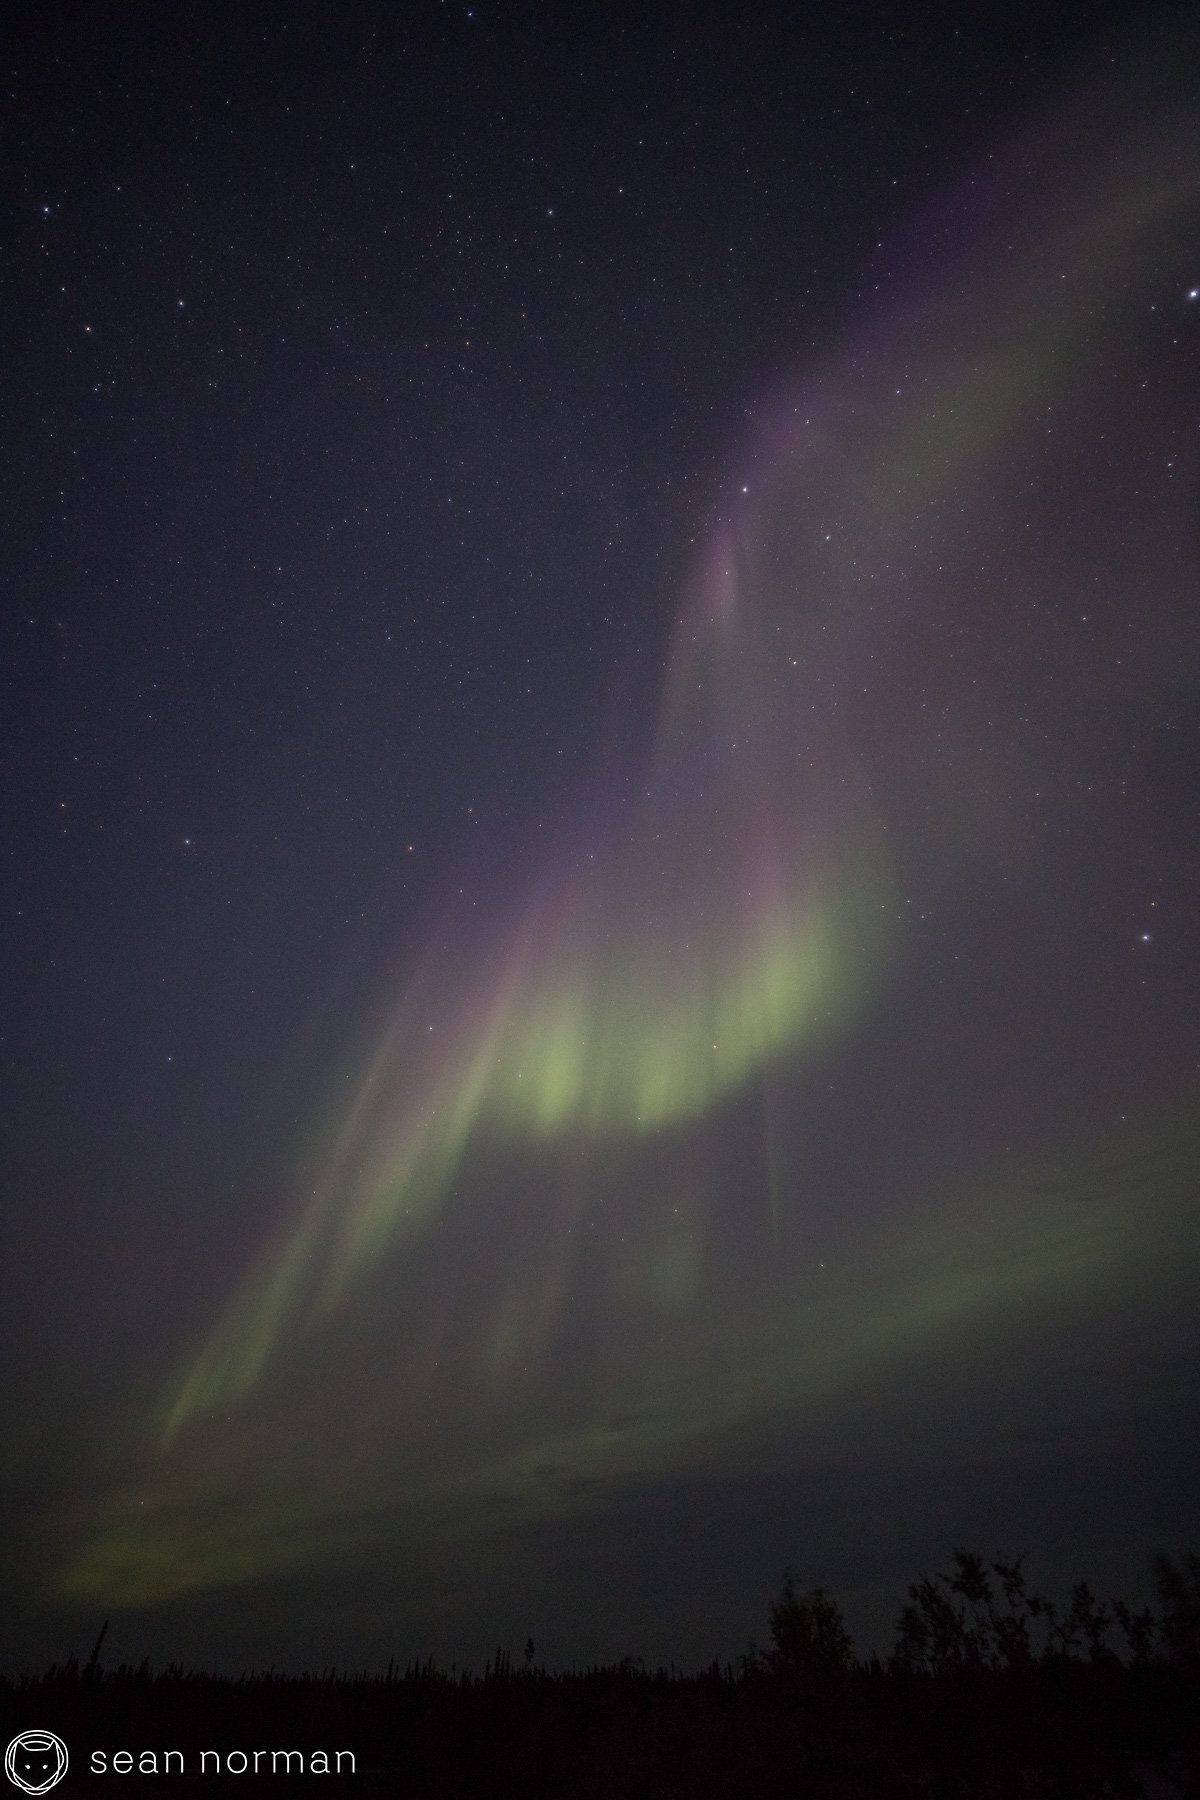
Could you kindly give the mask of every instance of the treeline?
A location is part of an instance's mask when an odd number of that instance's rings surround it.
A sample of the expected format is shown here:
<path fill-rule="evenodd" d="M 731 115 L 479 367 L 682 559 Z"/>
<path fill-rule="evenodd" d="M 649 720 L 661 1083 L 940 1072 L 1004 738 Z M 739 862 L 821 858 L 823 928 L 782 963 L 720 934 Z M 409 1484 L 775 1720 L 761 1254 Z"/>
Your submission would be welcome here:
<path fill-rule="evenodd" d="M 1058 1602 L 1028 1586 L 1023 1558 L 997 1558 L 989 1565 L 980 1554 L 958 1548 L 949 1574 L 924 1575 L 908 1589 L 908 1602 L 899 1616 L 895 1646 L 885 1665 L 872 1657 L 872 1667 L 895 1674 L 943 1675 L 966 1669 L 1022 1671 L 1036 1664 L 1047 1667 L 1081 1660 L 1140 1668 L 1155 1665 L 1200 1671 L 1200 1556 L 1190 1552 L 1177 1559 L 1160 1553 L 1153 1566 L 1158 1606 L 1135 1609 L 1118 1598 L 1102 1600 L 1085 1580 L 1073 1585 L 1066 1600 Z M 822 1586 L 800 1594 L 793 1571 L 787 1570 L 781 1593 L 769 1609 L 771 1648 L 765 1655 L 752 1649 L 743 1663 L 747 1673 L 760 1667 L 785 1676 L 824 1675 L 856 1667 L 854 1647 L 836 1599 Z"/>
<path fill-rule="evenodd" d="M 859 1658 L 836 1600 L 824 1587 L 804 1588 L 789 1571 L 767 1613 L 768 1644 L 697 1672 L 645 1668 L 639 1661 L 553 1673 L 540 1666 L 531 1639 L 516 1658 L 502 1647 L 479 1673 L 422 1662 L 378 1674 L 330 1668 L 297 1676 L 266 1669 L 231 1680 L 176 1666 L 102 1668 L 99 1641 L 90 1659 L 0 1684 L 4 1742 L 23 1729 L 43 1728 L 63 1737 L 73 1757 L 64 1792 L 101 1781 L 135 1780 L 137 1794 L 177 1793 L 203 1779 L 203 1793 L 287 1776 L 254 1775 L 253 1750 L 302 1752 L 307 1770 L 338 1751 L 354 1753 L 354 1773 L 302 1777 L 346 1793 L 452 1800 L 508 1795 L 616 1800 L 813 1796 L 813 1800 L 1006 1799 L 1177 1800 L 1200 1793 L 1200 1556 L 1160 1557 L 1155 1564 L 1156 1605 L 1136 1610 L 1081 1583 L 1054 1600 L 1031 1587 L 1021 1561 L 959 1550 L 946 1574 L 924 1575 L 910 1587 L 889 1655 Z M 137 1755 L 179 1751 L 169 1775 L 149 1759 L 138 1776 L 89 1772 L 91 1752 L 103 1751 L 106 1772 L 121 1750 Z M 223 1771 L 249 1756 L 250 1773 L 200 1774 L 200 1751 L 221 1751 Z"/>

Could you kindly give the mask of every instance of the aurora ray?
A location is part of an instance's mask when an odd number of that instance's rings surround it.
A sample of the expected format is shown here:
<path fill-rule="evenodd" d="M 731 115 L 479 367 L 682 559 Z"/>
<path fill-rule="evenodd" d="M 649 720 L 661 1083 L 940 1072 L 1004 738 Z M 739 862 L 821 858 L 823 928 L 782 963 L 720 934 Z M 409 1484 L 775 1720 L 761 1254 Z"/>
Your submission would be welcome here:
<path fill-rule="evenodd" d="M 271 1559 L 269 1504 L 221 1560 L 210 1522 L 189 1538 L 187 1518 L 222 1519 L 252 1445 L 306 1408 L 337 1417 L 347 1314 L 370 1305 L 386 1316 L 386 1366 L 361 1369 L 360 1435 L 338 1440 L 365 1514 L 403 1491 L 438 1507 L 508 1478 L 526 1494 L 539 1468 L 644 1475 L 744 1421 L 857 1382 L 908 1346 L 987 1314 L 1005 1294 L 1062 1293 L 1110 1277 L 1125 1216 L 1118 1198 L 1079 1254 L 1061 1248 L 1032 1269 L 992 1244 L 968 1280 L 969 1232 L 943 1238 L 919 1275 L 901 1273 L 909 1228 L 899 1216 L 878 1273 L 848 1287 L 849 1310 L 810 1299 L 803 1255 L 745 1279 L 762 1289 L 718 1326 L 711 1291 L 734 1280 L 706 1235 L 714 1143 L 754 1106 L 783 1118 L 748 1183 L 765 1242 L 810 1201 L 795 1170 L 796 1113 L 819 1102 L 805 1079 L 880 1001 L 912 947 L 911 867 L 925 860 L 935 902 L 1027 855 L 1026 742 L 1053 771 L 1038 807 L 1066 809 L 1093 753 L 1061 699 L 1072 656 L 1063 593 L 1086 582 L 1095 611 L 1138 571 L 1146 547 L 1133 537 L 1119 556 L 1099 538 L 1109 489 L 1081 481 L 1068 537 L 1036 528 L 1036 481 L 1079 479 L 1057 449 L 1069 423 L 1095 434 L 1131 379 L 1130 312 L 1163 282 L 1162 266 L 1198 193 L 1186 123 L 1171 117 L 1129 137 L 1113 117 L 1079 113 L 1053 136 L 1021 143 L 990 180 L 977 239 L 770 397 L 686 584 L 668 653 L 652 746 L 619 783 L 599 784 L 575 834 L 546 859 L 511 918 L 482 926 L 448 910 L 422 951 L 320 1157 L 317 1177 L 165 1402 L 147 1464 L 167 1453 L 189 1472 L 128 1543 L 122 1500 L 64 1579 L 72 1591 L 180 1592 L 211 1579 L 241 1579 Z M 534 1421 L 515 1372 L 568 1364 L 573 1311 L 587 1304 L 611 1309 L 586 1405 L 567 1381 Z M 289 1512 L 282 1560 L 310 1558 L 350 1508 L 342 1476 Z M 588 1249 L 582 1228 L 591 1162 L 636 1187 L 603 1254 Z M 1113 691 L 1156 683 L 1153 655 L 1127 648 L 1117 670 L 1101 656 L 1077 707 L 1102 710 Z M 203 1446 L 210 1419 L 229 1410 L 259 1420 L 215 1466 Z M 429 1450 L 416 1424 L 431 1395 L 471 1428 Z M 1011 620 L 1034 590 L 1045 597 L 1045 627 L 1026 650 Z M 1013 1243 L 1041 1245 L 1045 1222 L 1001 1199 Z M 436 1297 L 422 1276 L 439 1241 L 445 1258 Z M 1187 563 L 1163 556 L 1161 582 L 1187 583 Z M 650 1372 L 663 1317 L 682 1322 Z M 280 1399 L 283 1360 L 302 1398 Z M 1056 168 L 1048 195 L 1029 170 Z"/>

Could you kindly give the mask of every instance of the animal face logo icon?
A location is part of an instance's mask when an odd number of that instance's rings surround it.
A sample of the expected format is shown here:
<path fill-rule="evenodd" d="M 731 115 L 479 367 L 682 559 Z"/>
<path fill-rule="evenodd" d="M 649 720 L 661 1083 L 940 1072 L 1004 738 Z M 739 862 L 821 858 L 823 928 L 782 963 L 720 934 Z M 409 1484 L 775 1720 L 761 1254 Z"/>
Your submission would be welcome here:
<path fill-rule="evenodd" d="M 13 1738 L 6 1749 L 5 1768 L 10 1780 L 27 1793 L 37 1795 L 45 1793 L 56 1785 L 66 1771 L 68 1764 L 68 1753 L 65 1744 L 53 1733 L 43 1730 L 29 1730 Z"/>

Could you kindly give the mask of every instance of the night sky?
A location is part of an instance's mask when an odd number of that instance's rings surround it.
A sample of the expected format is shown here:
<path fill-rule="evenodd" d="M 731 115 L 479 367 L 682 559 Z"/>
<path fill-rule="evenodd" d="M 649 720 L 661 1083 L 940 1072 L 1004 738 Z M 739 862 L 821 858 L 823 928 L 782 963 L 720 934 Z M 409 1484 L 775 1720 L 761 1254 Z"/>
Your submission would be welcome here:
<path fill-rule="evenodd" d="M 694 1665 L 760 1637 L 784 1564 L 838 1592 L 861 1647 L 887 1649 L 906 1583 L 958 1545 L 1029 1554 L 1037 1579 L 1144 1597 L 1152 1552 L 1199 1546 L 1200 1155 L 1200 37 L 1178 18 L 1111 9 L 212 4 L 38 7 L 10 14 L 3 63 L 3 1117 L 4 1457 L 0 1662 L 26 1667 L 83 1651 L 107 1616 L 113 1659 L 286 1666 L 483 1657 L 532 1637 L 549 1666 L 630 1655 Z"/>

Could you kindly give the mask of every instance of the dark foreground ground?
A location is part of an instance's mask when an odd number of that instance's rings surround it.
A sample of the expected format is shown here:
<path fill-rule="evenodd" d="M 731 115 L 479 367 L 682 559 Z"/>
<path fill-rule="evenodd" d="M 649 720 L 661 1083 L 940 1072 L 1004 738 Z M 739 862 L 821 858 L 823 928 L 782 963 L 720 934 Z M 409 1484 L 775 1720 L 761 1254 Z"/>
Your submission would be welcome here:
<path fill-rule="evenodd" d="M 483 1796 L 562 1797 L 771 1797 L 1028 1796 L 1200 1796 L 1200 1678 L 1187 1668 L 1064 1659 L 1019 1669 L 958 1668 L 934 1673 L 870 1665 L 816 1675 L 757 1664 L 681 1676 L 627 1666 L 556 1675 L 518 1668 L 499 1657 L 482 1677 L 455 1677 L 427 1667 L 371 1678 L 340 1675 L 222 1679 L 181 1670 L 66 1668 L 0 1686 L 3 1742 L 32 1727 L 52 1731 L 67 1744 L 71 1765 L 54 1793 L 202 1794 L 297 1791 L 468 1800 Z M 288 1774 L 271 1772 L 272 1751 L 301 1751 L 305 1770 Z M 353 1753 L 355 1773 L 320 1773 L 322 1751 L 335 1770 L 337 1751 Z M 163 1773 L 167 1750 L 181 1753 L 183 1772 Z M 131 1752 L 132 1769 L 113 1772 L 114 1753 Z"/>

